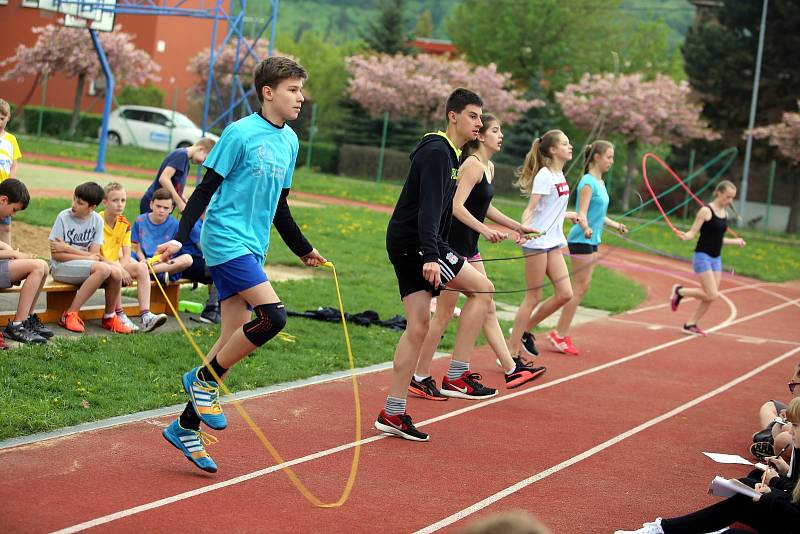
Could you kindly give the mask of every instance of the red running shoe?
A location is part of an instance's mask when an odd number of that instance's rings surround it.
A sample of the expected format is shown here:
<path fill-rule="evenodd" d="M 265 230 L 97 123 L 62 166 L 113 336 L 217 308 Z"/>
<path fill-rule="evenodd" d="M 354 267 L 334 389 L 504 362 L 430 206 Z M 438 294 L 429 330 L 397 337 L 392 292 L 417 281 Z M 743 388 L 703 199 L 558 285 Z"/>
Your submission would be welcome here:
<path fill-rule="evenodd" d="M 429 435 L 417 430 L 412 423 L 411 417 L 407 414 L 403 414 L 392 416 L 387 415 L 384 409 L 380 413 L 374 424 L 375 428 L 383 432 L 397 436 L 412 441 L 429 441 Z"/>
<path fill-rule="evenodd" d="M 513 389 L 537 378 L 545 373 L 546 369 L 545 367 L 527 367 L 517 363 L 515 370 L 509 374 L 505 374 L 506 387 L 509 389 Z"/>
<path fill-rule="evenodd" d="M 440 401 L 445 401 L 449 399 L 442 395 L 436 384 L 434 379 L 432 377 L 428 377 L 418 382 L 413 376 L 408 387 L 409 392 L 415 395 L 429 400 Z"/>
<path fill-rule="evenodd" d="M 483 386 L 479 381 L 483 377 L 478 373 L 473 373 L 467 370 L 457 379 L 451 380 L 445 375 L 442 382 L 441 394 L 450 397 L 454 397 L 475 400 L 490 398 L 497 394 L 497 390 Z"/>

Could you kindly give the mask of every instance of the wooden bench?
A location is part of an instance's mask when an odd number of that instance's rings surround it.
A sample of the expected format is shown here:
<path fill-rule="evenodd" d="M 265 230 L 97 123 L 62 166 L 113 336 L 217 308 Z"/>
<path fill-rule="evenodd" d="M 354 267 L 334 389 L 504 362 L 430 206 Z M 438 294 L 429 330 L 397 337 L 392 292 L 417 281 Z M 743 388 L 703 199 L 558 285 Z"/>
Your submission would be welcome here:
<path fill-rule="evenodd" d="M 42 312 L 37 312 L 41 321 L 45 323 L 54 323 L 59 321 L 64 310 L 68 308 L 74 298 L 79 286 L 58 282 L 49 277 L 42 290 L 46 297 L 46 309 Z M 150 311 L 154 313 L 165 313 L 169 315 L 173 314 L 162 293 L 155 283 L 151 281 L 151 288 Z M 184 283 L 193 283 L 189 280 L 183 279 L 168 284 L 164 289 L 170 302 L 177 310 L 180 286 Z M 80 317 L 85 320 L 102 318 L 104 311 L 104 305 L 84 305 L 79 312 Z M 138 304 L 123 304 L 124 312 L 131 317 L 139 314 L 139 308 Z M 15 316 L 15 311 L 0 311 L 0 324 L 4 324 Z M 6 289 L 0 289 L 0 293 L 19 293 L 22 286 L 14 286 Z"/>

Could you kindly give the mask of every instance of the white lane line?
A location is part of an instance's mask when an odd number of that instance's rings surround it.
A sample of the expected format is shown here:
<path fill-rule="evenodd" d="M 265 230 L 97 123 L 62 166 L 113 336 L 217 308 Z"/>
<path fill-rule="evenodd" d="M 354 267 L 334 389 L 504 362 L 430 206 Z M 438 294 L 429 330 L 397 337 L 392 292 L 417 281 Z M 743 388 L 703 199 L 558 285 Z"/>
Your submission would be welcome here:
<path fill-rule="evenodd" d="M 289 467 L 347 450 L 359 444 L 364 445 L 389 437 L 388 435 L 378 435 L 356 442 L 352 442 L 259 470 L 224 481 L 192 490 L 103 516 L 56 531 L 56 534 L 74 533 L 118 520 L 133 515 L 237 484 L 278 471 L 283 467 Z M 476 403 L 454 411 L 416 423 L 416 427 L 422 427 L 498 403 L 508 401 L 520 396 L 526 395 L 586 376 L 666 348 L 698 339 L 692 336 L 679 338 L 588 369 L 523 390 Z M 783 303 L 731 322 L 728 326 L 739 323 L 771 313 L 800 302 L 800 298 L 796 300 Z M 713 331 L 723 327 L 718 325 L 707 330 Z"/>
<path fill-rule="evenodd" d="M 742 334 L 723 332 L 716 332 L 716 335 L 728 337 L 741 341 L 759 344 L 766 343 L 771 343 L 795 346 L 800 345 L 800 340 L 795 341 L 773 338 L 764 338 Z M 667 325 L 634 320 L 620 317 L 608 317 L 607 320 L 614 322 L 645 327 L 649 330 L 661 330 L 665 329 L 678 332 L 682 331 L 681 327 L 674 325 Z"/>
<path fill-rule="evenodd" d="M 720 394 L 743 382 L 765 370 L 791 357 L 800 350 L 799 346 L 713 390 L 679 406 L 667 412 L 603 442 L 579 454 L 534 475 L 518 482 L 494 494 L 435 523 L 416 531 L 415 534 L 429 534 L 441 529 L 469 516 L 547 477 L 582 461 L 640 432 L 667 420 Z"/>

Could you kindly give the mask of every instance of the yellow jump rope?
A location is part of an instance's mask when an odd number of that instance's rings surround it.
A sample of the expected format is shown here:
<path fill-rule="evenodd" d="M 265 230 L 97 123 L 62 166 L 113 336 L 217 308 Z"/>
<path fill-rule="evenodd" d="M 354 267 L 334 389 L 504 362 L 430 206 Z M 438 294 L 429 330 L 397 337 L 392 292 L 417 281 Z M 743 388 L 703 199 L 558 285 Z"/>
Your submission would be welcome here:
<path fill-rule="evenodd" d="M 350 368 L 354 395 L 356 420 L 355 429 L 355 444 L 352 463 L 347 481 L 340 497 L 334 502 L 324 502 L 309 490 L 290 467 L 282 465 L 281 469 L 303 497 L 315 506 L 323 508 L 336 508 L 342 506 L 348 499 L 355 482 L 359 462 L 361 441 L 361 411 L 357 380 L 349 335 L 344 316 L 344 309 L 340 291 L 338 278 L 334 264 L 329 261 L 321 265 L 332 270 L 339 305 L 341 321 Z M 214 370 L 210 368 L 205 356 L 191 335 L 174 307 L 168 298 L 154 270 L 152 265 L 160 260 L 160 254 L 149 259 L 147 264 L 153 276 L 169 307 L 187 339 L 205 366 L 209 369 L 225 395 L 232 395 L 230 391 Z M 238 412 L 258 438 L 277 464 L 281 465 L 285 463 L 284 459 L 245 410 L 240 401 L 234 400 L 232 402 Z M 201 432 L 204 443 L 215 443 L 217 439 L 208 434 Z M 278 335 L 286 341 L 295 342 L 295 337 L 282 332 Z"/>

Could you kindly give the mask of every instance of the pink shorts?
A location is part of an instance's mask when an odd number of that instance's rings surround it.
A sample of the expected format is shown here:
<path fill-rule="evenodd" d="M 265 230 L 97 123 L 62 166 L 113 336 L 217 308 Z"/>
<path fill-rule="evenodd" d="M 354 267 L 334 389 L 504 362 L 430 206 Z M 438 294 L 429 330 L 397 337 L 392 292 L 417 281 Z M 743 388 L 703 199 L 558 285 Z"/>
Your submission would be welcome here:
<path fill-rule="evenodd" d="M 474 262 L 481 261 L 482 259 L 480 254 L 478 251 L 478 253 L 471 257 L 467 258 L 467 261 L 470 262 Z"/>

